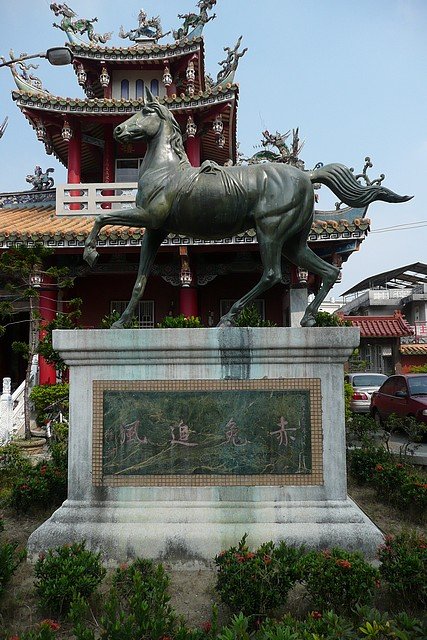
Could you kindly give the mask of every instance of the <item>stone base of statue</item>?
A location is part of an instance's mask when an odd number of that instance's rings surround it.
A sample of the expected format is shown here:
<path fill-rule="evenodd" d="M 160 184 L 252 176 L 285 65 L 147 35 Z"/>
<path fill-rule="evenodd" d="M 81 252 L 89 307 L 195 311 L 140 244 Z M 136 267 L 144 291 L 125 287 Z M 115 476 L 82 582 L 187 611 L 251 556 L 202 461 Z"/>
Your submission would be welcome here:
<path fill-rule="evenodd" d="M 54 331 L 54 345 L 70 368 L 69 498 L 29 539 L 29 556 L 34 559 L 39 552 L 64 543 L 85 539 L 88 548 L 101 551 L 106 562 L 118 563 L 139 555 L 191 568 L 209 564 L 218 552 L 237 543 L 246 532 L 251 547 L 272 539 L 319 548 L 341 546 L 351 550 L 360 549 L 372 558 L 383 535 L 347 495 L 344 417 L 343 365 L 360 339 L 357 328 L 214 328 L 210 329 L 175 329 Z"/>

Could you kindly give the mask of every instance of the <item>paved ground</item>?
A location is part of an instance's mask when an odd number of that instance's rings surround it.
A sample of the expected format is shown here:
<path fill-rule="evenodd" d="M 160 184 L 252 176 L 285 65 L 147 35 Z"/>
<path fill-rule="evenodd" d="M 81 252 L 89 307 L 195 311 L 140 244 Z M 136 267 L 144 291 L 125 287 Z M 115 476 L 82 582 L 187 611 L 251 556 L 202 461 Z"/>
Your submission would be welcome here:
<path fill-rule="evenodd" d="M 420 444 L 409 443 L 406 436 L 394 434 L 390 437 L 389 444 L 390 449 L 396 453 L 402 452 L 403 454 L 406 446 L 408 454 L 412 456 L 413 463 L 425 466 L 427 466 L 427 442 L 419 443 Z"/>

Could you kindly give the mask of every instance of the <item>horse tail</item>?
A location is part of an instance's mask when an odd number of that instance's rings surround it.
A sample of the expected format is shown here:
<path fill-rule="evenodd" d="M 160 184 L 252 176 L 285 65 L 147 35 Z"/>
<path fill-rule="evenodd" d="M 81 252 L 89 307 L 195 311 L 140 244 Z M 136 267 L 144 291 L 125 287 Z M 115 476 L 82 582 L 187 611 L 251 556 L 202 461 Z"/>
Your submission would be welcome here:
<path fill-rule="evenodd" d="M 401 196 L 386 188 L 380 185 L 363 185 L 358 182 L 353 174 L 348 168 L 341 164 L 333 163 L 324 166 L 314 170 L 309 174 L 312 183 L 320 183 L 326 186 L 347 205 L 358 208 L 366 206 L 375 201 L 379 200 L 392 203 L 398 203 L 410 200 L 414 196 Z"/>

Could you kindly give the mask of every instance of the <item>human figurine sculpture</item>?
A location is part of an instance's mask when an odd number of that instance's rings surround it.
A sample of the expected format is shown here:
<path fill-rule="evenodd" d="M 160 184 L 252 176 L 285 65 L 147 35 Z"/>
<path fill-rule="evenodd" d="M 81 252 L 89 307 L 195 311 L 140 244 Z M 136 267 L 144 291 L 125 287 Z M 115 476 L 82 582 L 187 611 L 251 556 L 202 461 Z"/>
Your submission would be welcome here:
<path fill-rule="evenodd" d="M 191 166 L 184 149 L 180 127 L 167 107 L 159 103 L 146 87 L 144 108 L 113 130 L 117 142 L 146 141 L 147 150 L 140 169 L 135 208 L 104 212 L 97 216 L 92 229 L 85 242 L 84 259 L 92 266 L 97 260 L 96 241 L 100 229 L 106 225 L 123 225 L 145 229 L 141 249 L 139 269 L 130 302 L 113 328 L 123 328 L 132 318 L 143 293 L 159 246 L 170 233 L 205 239 L 219 239 L 232 236 L 253 228 L 256 232 L 263 270 L 260 280 L 252 289 L 240 298 L 220 320 L 219 326 L 232 326 L 236 317 L 247 304 L 282 280 L 282 256 L 294 264 L 319 276 L 322 282 L 320 289 L 307 308 L 301 322 L 304 327 L 315 326 L 318 308 L 338 278 L 339 268 L 323 260 L 308 247 L 307 239 L 311 229 L 314 213 L 314 196 L 313 183 L 321 183 L 327 186 L 349 206 L 364 207 L 377 200 L 389 202 L 405 202 L 411 196 L 401 196 L 380 185 L 361 185 L 348 168 L 340 164 L 329 164 L 308 172 L 284 163 L 269 163 L 223 167 L 209 161 L 196 168 Z"/>

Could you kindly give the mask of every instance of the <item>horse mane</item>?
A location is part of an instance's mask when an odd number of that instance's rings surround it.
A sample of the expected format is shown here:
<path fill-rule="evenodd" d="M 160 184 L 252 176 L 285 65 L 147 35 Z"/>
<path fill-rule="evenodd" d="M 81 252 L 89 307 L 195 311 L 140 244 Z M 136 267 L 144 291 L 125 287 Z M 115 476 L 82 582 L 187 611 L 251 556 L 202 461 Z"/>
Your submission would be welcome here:
<path fill-rule="evenodd" d="M 172 149 L 180 159 L 181 163 L 188 165 L 190 164 L 187 156 L 185 150 L 182 139 L 182 134 L 179 126 L 173 115 L 169 110 L 158 102 L 150 103 L 150 108 L 153 108 L 161 118 L 169 122 L 172 127 L 172 133 L 170 138 L 170 142 Z"/>

